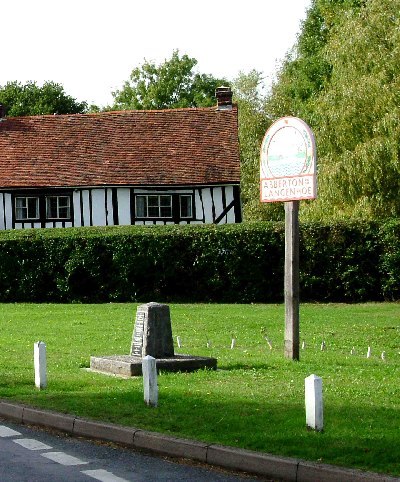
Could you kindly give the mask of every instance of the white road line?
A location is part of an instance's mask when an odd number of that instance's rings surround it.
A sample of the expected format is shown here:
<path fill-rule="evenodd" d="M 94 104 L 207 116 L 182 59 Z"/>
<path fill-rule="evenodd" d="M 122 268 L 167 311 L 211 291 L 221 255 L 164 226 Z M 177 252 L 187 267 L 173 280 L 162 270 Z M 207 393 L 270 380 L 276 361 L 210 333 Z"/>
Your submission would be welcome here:
<path fill-rule="evenodd" d="M 102 482 L 130 482 L 125 479 L 116 476 L 112 474 L 112 473 L 102 469 L 98 469 L 100 470 L 93 470 L 81 471 L 82 473 Z"/>
<path fill-rule="evenodd" d="M 52 449 L 52 447 L 34 439 L 15 439 L 14 442 L 29 450 L 45 450 Z"/>
<path fill-rule="evenodd" d="M 18 432 L 5 426 L 0 426 L 0 437 L 9 437 L 21 435 L 22 434 Z"/>
<path fill-rule="evenodd" d="M 62 452 L 47 452 L 40 455 L 60 464 L 68 466 L 79 465 L 87 464 L 89 462 L 86 462 Z"/>

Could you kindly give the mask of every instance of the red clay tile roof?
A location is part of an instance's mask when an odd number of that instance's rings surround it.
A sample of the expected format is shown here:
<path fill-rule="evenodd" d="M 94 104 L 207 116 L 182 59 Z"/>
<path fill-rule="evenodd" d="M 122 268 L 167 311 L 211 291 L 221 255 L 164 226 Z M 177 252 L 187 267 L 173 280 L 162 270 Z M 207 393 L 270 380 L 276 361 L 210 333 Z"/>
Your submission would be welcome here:
<path fill-rule="evenodd" d="M 92 114 L 57 115 L 5 118 L 0 123 L 0 188 L 41 187 L 64 187 L 119 185 L 194 185 L 214 183 L 238 183 L 240 178 L 237 126 L 237 109 L 235 105 L 231 111 L 219 111 L 214 108 L 181 109 L 152 111 L 127 111 Z"/>

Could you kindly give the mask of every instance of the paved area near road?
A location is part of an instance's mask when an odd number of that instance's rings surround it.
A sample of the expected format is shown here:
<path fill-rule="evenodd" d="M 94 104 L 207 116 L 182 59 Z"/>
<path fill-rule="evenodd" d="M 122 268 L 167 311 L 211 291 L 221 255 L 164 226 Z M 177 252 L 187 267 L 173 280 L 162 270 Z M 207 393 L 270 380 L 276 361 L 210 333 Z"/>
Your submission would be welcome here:
<path fill-rule="evenodd" d="M 95 480 L 103 482 L 146 482 L 150 481 L 165 482 L 257 482 L 256 478 L 221 470 L 198 464 L 178 463 L 167 458 L 139 452 L 113 444 L 94 441 L 71 436 L 42 428 L 18 424 L 9 420 L 0 423 L 0 481 L 5 482 L 40 482 L 47 480 L 62 482 L 88 482 Z"/>
<path fill-rule="evenodd" d="M 12 420 L 22 424 L 30 424 L 55 429 L 76 436 L 112 442 L 134 449 L 175 458 L 183 458 L 209 465 L 256 475 L 270 480 L 296 482 L 389 482 L 400 481 L 400 479 L 377 474 L 342 468 L 325 464 L 314 463 L 298 459 L 274 456 L 246 450 L 188 440 L 133 428 L 97 422 L 76 417 L 37 409 L 22 405 L 10 403 L 3 401 L 0 405 L 0 417 Z"/>

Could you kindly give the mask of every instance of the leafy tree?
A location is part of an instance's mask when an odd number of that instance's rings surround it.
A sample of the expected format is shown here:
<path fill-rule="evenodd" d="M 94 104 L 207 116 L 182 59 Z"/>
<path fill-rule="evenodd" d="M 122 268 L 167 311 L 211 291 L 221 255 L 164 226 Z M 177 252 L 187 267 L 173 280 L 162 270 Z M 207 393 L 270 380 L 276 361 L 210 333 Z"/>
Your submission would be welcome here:
<path fill-rule="evenodd" d="M 319 191 L 318 200 L 303 204 L 302 213 L 304 219 L 328 219 L 348 217 L 379 218 L 400 215 L 400 106 L 400 55 L 398 47 L 400 43 L 400 0 L 313 0 L 296 45 L 284 61 L 267 102 L 267 109 L 274 119 L 287 115 L 294 115 L 302 118 L 310 124 L 316 134 L 319 172 L 318 177 Z"/>
<path fill-rule="evenodd" d="M 25 84 L 16 81 L 12 81 L 0 87 L 0 102 L 5 108 L 7 116 L 21 116 L 51 114 L 57 113 L 58 114 L 81 113 L 85 112 L 88 105 L 84 102 L 78 102 L 72 97 L 66 94 L 63 87 L 59 84 L 52 82 L 45 82 L 40 88 L 36 83 L 31 81 Z"/>
<path fill-rule="evenodd" d="M 232 84 L 234 100 L 238 105 L 238 116 L 241 169 L 241 191 L 244 215 L 244 220 L 253 220 L 266 218 L 275 219 L 281 217 L 281 206 L 260 204 L 259 200 L 260 196 L 259 179 L 260 145 L 267 129 L 271 123 L 271 119 L 266 110 L 266 97 L 263 91 L 264 86 L 262 74 L 257 71 L 253 70 L 248 73 L 241 72 Z"/>
<path fill-rule="evenodd" d="M 324 88 L 329 81 L 332 69 L 331 65 L 325 56 L 325 49 L 331 29 L 336 25 L 336 20 L 344 7 L 343 3 L 349 0 L 312 0 L 306 19 L 302 22 L 302 27 L 296 43 L 286 56 L 277 75 L 277 80 L 272 87 L 271 94 L 268 100 L 268 110 L 274 118 L 290 115 L 298 116 L 307 121 L 309 120 L 312 101 Z"/>
<path fill-rule="evenodd" d="M 314 119 L 318 135 L 321 164 L 321 212 L 336 215 L 377 218 L 400 215 L 400 67 L 400 52 L 398 46 L 400 42 L 400 0 L 369 0 L 359 9 L 349 9 L 344 21 L 333 31 L 326 48 L 326 57 L 332 66 L 332 75 L 328 86 L 319 96 L 314 108 Z"/>
<path fill-rule="evenodd" d="M 209 75 L 197 73 L 194 69 L 197 64 L 197 60 L 186 55 L 180 56 L 179 51 L 175 50 L 170 59 L 166 60 L 161 65 L 156 65 L 152 62 L 145 60 L 143 64 L 133 70 L 128 81 L 124 83 L 122 89 L 112 93 L 114 100 L 114 109 L 122 110 L 127 109 L 158 109 L 192 107 L 207 107 L 215 104 L 215 89 L 219 86 L 226 84 L 226 79 L 216 79 Z"/>

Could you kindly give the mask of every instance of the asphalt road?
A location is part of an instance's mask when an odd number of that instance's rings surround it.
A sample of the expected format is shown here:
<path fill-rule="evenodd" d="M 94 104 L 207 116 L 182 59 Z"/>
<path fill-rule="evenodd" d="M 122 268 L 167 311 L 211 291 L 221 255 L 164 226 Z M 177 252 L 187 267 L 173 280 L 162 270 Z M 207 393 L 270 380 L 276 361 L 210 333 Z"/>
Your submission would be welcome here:
<path fill-rule="evenodd" d="M 96 443 L 89 440 L 76 438 L 54 432 L 50 432 L 23 425 L 13 424 L 12 422 L 0 420 L 0 482 L 37 482 L 50 481 L 87 482 L 96 480 L 104 482 L 163 481 L 176 481 L 205 482 L 209 481 L 224 482 L 248 482 L 261 480 L 190 464 L 180 463 L 163 458 L 136 452 L 112 444 Z"/>

